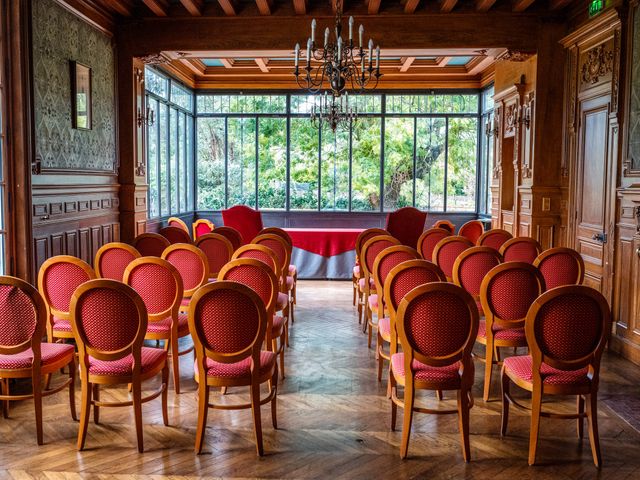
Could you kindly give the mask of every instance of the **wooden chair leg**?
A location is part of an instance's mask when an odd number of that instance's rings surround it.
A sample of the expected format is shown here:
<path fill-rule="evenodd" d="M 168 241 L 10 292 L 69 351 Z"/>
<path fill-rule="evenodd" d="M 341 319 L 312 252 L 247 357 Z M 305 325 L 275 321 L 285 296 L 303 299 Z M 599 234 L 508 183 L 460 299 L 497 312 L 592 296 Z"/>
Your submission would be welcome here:
<path fill-rule="evenodd" d="M 90 413 L 92 385 L 88 382 L 88 378 L 84 377 L 81 382 L 81 411 L 79 428 L 78 432 L 77 449 L 81 451 L 84 449 Z"/>
<path fill-rule="evenodd" d="M 176 394 L 180 394 L 180 383 L 179 360 L 179 350 L 178 339 L 176 338 L 169 341 L 170 345 L 170 353 L 172 364 L 173 378 L 174 386 L 174 390 Z"/>
<path fill-rule="evenodd" d="M 508 424 L 510 403 L 508 397 L 510 390 L 510 380 L 508 376 L 507 376 L 503 367 L 501 371 L 501 382 L 502 404 L 501 434 L 504 437 L 507 433 L 507 428 Z"/>
<path fill-rule="evenodd" d="M 357 280 L 352 275 L 352 281 L 353 299 L 353 306 L 357 305 L 356 304 L 357 283 Z"/>
<path fill-rule="evenodd" d="M 92 396 L 94 401 L 97 402 L 100 400 L 100 394 L 99 385 L 97 384 L 93 384 L 92 389 Z M 94 422 L 96 425 L 99 424 L 99 417 L 100 407 L 94 404 L 93 410 L 94 414 Z"/>
<path fill-rule="evenodd" d="M 75 399 L 76 371 L 75 354 L 74 356 L 69 364 L 69 375 L 70 379 L 69 390 L 69 400 L 71 415 L 73 420 L 78 421 Z"/>
<path fill-rule="evenodd" d="M 589 435 L 593 460 L 596 467 L 601 468 L 602 462 L 599 440 L 599 436 L 597 418 L 597 394 L 594 392 L 588 396 L 587 403 L 587 412 Z"/>
<path fill-rule="evenodd" d="M 405 459 L 407 457 L 412 423 L 415 392 L 411 381 L 407 381 L 404 390 L 404 418 L 402 430 L 402 440 L 400 454 L 401 459 Z"/>
<path fill-rule="evenodd" d="M 270 388 L 273 389 L 277 389 L 271 401 L 271 409 L 272 425 L 274 429 L 278 429 L 277 420 L 277 396 L 278 374 L 278 368 L 276 367 L 272 376 Z"/>
<path fill-rule="evenodd" d="M 38 373 L 38 375 L 33 375 L 32 380 L 33 396 L 35 412 L 36 429 L 37 439 L 37 444 L 42 446 L 43 442 L 42 406 L 42 390 L 41 377 Z"/>
<path fill-rule="evenodd" d="M 0 384 L 2 395 L 6 396 L 10 396 L 9 383 L 9 379 L 0 379 Z M 2 401 L 3 407 L 3 418 L 9 418 L 9 408 L 10 400 L 6 399 Z"/>
<path fill-rule="evenodd" d="M 165 426 L 169 426 L 168 413 L 168 394 L 169 372 L 169 367 L 166 361 L 164 367 L 162 371 L 162 381 L 164 388 L 161 399 L 162 405 L 162 410 L 163 422 Z"/>
<path fill-rule="evenodd" d="M 397 413 L 397 404 L 393 401 L 392 397 L 393 393 L 397 393 L 397 384 L 391 368 L 390 366 L 388 374 L 389 375 L 388 380 L 388 396 L 391 400 L 391 431 L 395 431 L 396 427 Z"/>
<path fill-rule="evenodd" d="M 465 390 L 458 390 L 458 410 L 459 428 L 461 436 L 462 449 L 465 462 L 470 462 L 469 423 L 469 392 Z"/>
<path fill-rule="evenodd" d="M 578 414 L 584 414 L 585 408 L 585 401 L 583 395 L 577 395 L 577 410 Z M 584 425 L 583 418 L 579 417 L 577 420 L 577 430 L 578 438 L 582 439 L 584 431 Z"/>
<path fill-rule="evenodd" d="M 45 376 L 44 389 L 45 391 L 50 389 L 50 384 L 52 376 L 51 374 L 46 374 Z"/>
<path fill-rule="evenodd" d="M 383 340 L 378 331 L 377 337 L 376 350 L 378 363 L 378 367 L 377 378 L 378 382 L 381 382 L 382 378 L 383 365 L 384 359 L 381 354 L 381 350 L 383 347 Z"/>
<path fill-rule="evenodd" d="M 289 307 L 289 318 L 292 325 L 295 321 L 295 317 L 294 310 L 295 310 L 294 305 L 292 298 L 290 298 Z"/>
<path fill-rule="evenodd" d="M 285 370 L 284 359 L 285 361 L 284 352 L 284 341 L 282 337 L 280 339 L 280 352 L 279 356 L 280 356 L 279 360 L 280 366 L 280 370 L 281 378 L 284 379 L 285 377 Z"/>
<path fill-rule="evenodd" d="M 251 408 L 253 416 L 254 426 L 254 430 L 257 452 L 258 456 L 263 456 L 264 452 L 262 434 L 260 396 L 260 386 L 256 381 L 251 386 Z"/>
<path fill-rule="evenodd" d="M 141 392 L 142 389 L 141 384 L 139 379 L 138 381 L 133 383 L 133 389 L 132 400 L 134 411 L 134 416 L 136 429 L 137 443 L 138 452 L 142 454 L 144 450 L 143 439 L 142 407 Z"/>
<path fill-rule="evenodd" d="M 284 324 L 284 328 L 285 344 L 288 349 L 290 347 L 289 340 L 289 329 L 288 322 L 285 322 Z"/>
<path fill-rule="evenodd" d="M 492 346 L 492 342 L 488 341 L 485 350 L 485 367 L 484 382 L 483 399 L 486 403 L 489 399 L 491 386 L 493 365 L 494 361 L 494 347 Z"/>
<path fill-rule="evenodd" d="M 208 410 L 209 387 L 206 383 L 206 378 L 201 380 L 198 389 L 198 415 L 196 436 L 195 443 L 195 453 L 200 455 L 204 442 L 206 429 Z"/>
<path fill-rule="evenodd" d="M 542 402 L 542 392 L 535 389 L 532 394 L 531 409 L 531 426 L 530 431 L 529 452 L 528 465 L 534 465 L 535 463 L 539 430 L 541 406 Z"/>
<path fill-rule="evenodd" d="M 443 397 L 443 393 L 442 390 L 436 390 L 436 397 L 438 401 L 442 401 Z"/>

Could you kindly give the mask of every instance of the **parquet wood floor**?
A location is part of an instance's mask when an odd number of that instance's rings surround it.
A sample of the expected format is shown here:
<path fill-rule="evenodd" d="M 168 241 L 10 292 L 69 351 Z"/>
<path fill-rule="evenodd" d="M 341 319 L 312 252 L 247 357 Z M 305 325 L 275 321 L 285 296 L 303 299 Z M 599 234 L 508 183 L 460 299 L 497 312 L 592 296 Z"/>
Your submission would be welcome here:
<path fill-rule="evenodd" d="M 23 479 L 101 479 L 157 478 L 186 479 L 198 477 L 251 478 L 337 478 L 341 479 L 402 478 L 580 479 L 589 478 L 640 479 L 640 434 L 600 401 L 600 433 L 605 467 L 599 473 L 593 465 L 587 438 L 579 442 L 573 421 L 543 419 L 538 457 L 541 466 L 527 467 L 529 420 L 527 415 L 512 408 L 509 437 L 500 438 L 499 385 L 494 377 L 493 402 L 482 403 L 482 364 L 476 364 L 475 405 L 471 412 L 471 437 L 472 463 L 462 462 L 456 416 L 415 415 L 408 460 L 399 460 L 400 431 L 390 432 L 390 405 L 385 395 L 386 375 L 383 384 L 377 384 L 374 351 L 366 348 L 366 338 L 359 328 L 348 282 L 305 281 L 299 283 L 296 322 L 291 330 L 291 347 L 287 352 L 287 377 L 280 387 L 278 405 L 279 431 L 272 430 L 267 407 L 262 409 L 266 457 L 258 458 L 255 453 L 250 411 L 210 411 L 204 455 L 196 456 L 193 452 L 196 417 L 196 399 L 192 356 L 183 356 L 181 366 L 182 395 L 169 394 L 170 427 L 163 427 L 159 400 L 144 404 L 145 430 L 145 454 L 137 454 L 132 413 L 130 408 L 102 409 L 100 426 L 90 421 L 86 452 L 76 452 L 77 423 L 71 420 L 65 391 L 44 400 L 45 446 L 36 446 L 32 402 L 12 402 L 11 419 L 0 419 L 0 478 Z M 600 400 L 615 399 L 615 395 L 640 395 L 640 368 L 609 354 L 604 360 Z M 127 395 L 123 389 L 104 389 L 103 399 L 121 399 Z M 574 411 L 573 398 L 553 408 Z M 426 403 L 436 404 L 433 394 L 420 396 Z M 229 401 L 243 394 L 232 388 L 228 395 Z M 452 404 L 450 393 L 443 402 Z"/>

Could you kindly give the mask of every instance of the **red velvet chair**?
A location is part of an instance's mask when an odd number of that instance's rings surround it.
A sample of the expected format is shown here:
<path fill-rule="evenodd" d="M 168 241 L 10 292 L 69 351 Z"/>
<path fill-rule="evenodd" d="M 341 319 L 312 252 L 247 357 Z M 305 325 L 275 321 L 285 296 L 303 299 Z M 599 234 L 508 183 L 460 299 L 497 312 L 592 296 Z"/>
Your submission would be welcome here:
<path fill-rule="evenodd" d="M 133 406 L 138 452 L 143 453 L 142 404 L 162 395 L 162 411 L 164 424 L 168 426 L 167 397 L 168 370 L 166 350 L 142 347 L 147 328 L 147 312 L 144 302 L 136 292 L 129 286 L 117 281 L 100 279 L 87 282 L 78 287 L 74 294 L 71 306 L 73 331 L 78 349 L 82 390 L 81 414 L 77 446 L 79 451 L 84 449 L 91 406 L 94 408 L 94 423 L 99 423 L 100 407 Z M 131 384 L 132 401 L 107 402 L 100 399 L 100 385 Z M 160 372 L 163 379 L 158 390 L 142 398 L 142 381 L 156 377 Z"/>
<path fill-rule="evenodd" d="M 227 238 L 231 243 L 233 247 L 234 252 L 243 245 L 242 235 L 235 229 L 231 227 L 225 226 L 219 226 L 214 229 L 213 233 L 221 235 Z"/>
<path fill-rule="evenodd" d="M 199 219 L 192 223 L 192 234 L 195 242 L 200 236 L 210 233 L 212 233 L 215 227 L 211 221 L 207 219 Z"/>
<path fill-rule="evenodd" d="M 571 285 L 555 288 L 546 292 L 536 299 L 528 312 L 525 323 L 525 329 L 530 355 L 505 358 L 502 370 L 502 435 L 506 435 L 510 402 L 519 405 L 510 394 L 510 381 L 532 393 L 528 465 L 535 465 L 540 416 L 556 418 L 573 418 L 578 420 L 578 436 L 583 437 L 583 418 L 587 418 L 591 449 L 594 463 L 598 468 L 602 465 L 597 422 L 597 398 L 601 357 L 610 335 L 612 326 L 610 310 L 606 300 L 597 290 L 584 286 Z M 542 411 L 542 403 L 544 395 L 577 395 L 577 414 L 561 414 Z"/>
<path fill-rule="evenodd" d="M 166 238 L 159 234 L 155 233 L 144 233 L 135 237 L 131 245 L 143 256 L 150 256 L 161 257 L 162 253 L 171 243 Z"/>
<path fill-rule="evenodd" d="M 276 227 L 267 227 L 261 230 L 260 234 L 274 234 L 279 236 L 286 241 L 289 247 L 289 257 L 291 261 L 291 258 L 293 245 L 292 240 L 289 234 L 284 230 L 280 228 Z M 296 265 L 290 264 L 288 268 L 288 275 L 293 278 L 293 282 L 292 297 L 293 304 L 296 304 L 297 297 L 296 293 L 297 279 L 297 273 L 298 271 Z"/>
<path fill-rule="evenodd" d="M 75 405 L 75 379 L 76 371 L 74 346 L 57 343 L 41 343 L 47 321 L 47 312 L 45 302 L 35 288 L 22 280 L 7 276 L 0 276 L 0 384 L 2 388 L 0 405 L 4 418 L 9 418 L 9 405 L 11 400 L 22 400 L 33 398 L 35 412 L 36 436 L 38 445 L 43 445 L 42 406 L 42 398 L 56 393 L 68 387 L 72 420 L 77 420 Z M 68 365 L 69 379 L 60 385 L 53 388 L 42 387 L 42 376 L 49 376 Z M 24 379 L 31 378 L 32 394 L 9 395 L 9 382 L 13 379 Z"/>
<path fill-rule="evenodd" d="M 453 235 L 448 231 L 441 228 L 432 228 L 423 232 L 418 241 L 417 246 L 417 250 L 425 260 L 432 261 L 433 255 L 433 251 L 437 243 L 444 238 Z"/>
<path fill-rule="evenodd" d="M 353 292 L 353 305 L 355 306 L 360 304 L 361 300 L 359 292 L 359 282 L 364 274 L 360 264 L 360 251 L 363 244 L 369 239 L 375 236 L 382 235 L 388 235 L 388 231 L 377 228 L 370 228 L 372 229 L 367 229 L 361 232 L 356 239 L 355 246 L 356 262 L 353 268 L 352 280 Z M 360 311 L 359 313 L 359 322 L 360 320 Z"/>
<path fill-rule="evenodd" d="M 209 273 L 210 279 L 215 279 L 223 266 L 230 261 L 233 253 L 233 246 L 226 237 L 215 233 L 208 233 L 199 237 L 196 241 L 196 247 L 203 251 L 208 260 L 209 266 Z"/>
<path fill-rule="evenodd" d="M 481 246 L 485 246 L 493 248 L 497 251 L 499 251 L 503 244 L 514 237 L 508 231 L 500 229 L 492 229 L 483 233 L 477 240 L 476 245 Z"/>
<path fill-rule="evenodd" d="M 189 233 L 189 229 L 186 224 L 183 220 L 177 217 L 170 217 L 167 221 L 167 225 L 173 227 L 179 228 L 185 231 L 185 232 Z"/>
<path fill-rule="evenodd" d="M 433 228 L 439 228 L 447 230 L 450 234 L 454 234 L 455 230 L 455 226 L 451 221 L 447 220 L 437 220 L 433 226 Z"/>
<path fill-rule="evenodd" d="M 459 236 L 448 236 L 439 241 L 434 248 L 432 260 L 436 265 L 438 265 L 445 274 L 448 282 L 453 280 L 453 267 L 456 259 L 460 253 L 469 248 L 473 247 L 473 243 L 465 237 Z"/>
<path fill-rule="evenodd" d="M 473 404 L 471 393 L 474 380 L 474 370 L 471 354 L 478 328 L 478 313 L 475 303 L 469 294 L 458 286 L 442 281 L 419 286 L 407 293 L 398 308 L 396 325 L 403 352 L 392 355 L 390 372 L 392 412 L 391 429 L 395 430 L 397 407 L 403 408 L 404 416 L 400 457 L 406 459 L 414 411 L 438 414 L 458 413 L 463 456 L 467 463 L 470 459 L 469 432 L 469 411 Z M 458 408 L 454 410 L 432 409 L 415 406 L 415 390 L 454 390 L 458 391 Z M 397 385 L 405 386 L 403 400 L 397 397 Z"/>
<path fill-rule="evenodd" d="M 184 290 L 180 310 L 186 312 L 191 298 L 198 289 L 209 281 L 209 262 L 204 252 L 195 246 L 187 244 L 177 244 L 167 247 L 160 257 L 172 264 L 178 271 L 182 279 Z"/>
<path fill-rule="evenodd" d="M 467 291 L 474 299 L 478 308 L 479 315 L 483 316 L 482 306 L 480 302 L 480 293 L 482 281 L 490 270 L 501 263 L 502 258 L 498 251 L 490 247 L 478 247 L 469 248 L 460 253 L 456 259 L 452 271 L 452 279 L 454 283 Z"/>
<path fill-rule="evenodd" d="M 504 243 L 500 249 L 500 252 L 505 262 L 523 262 L 533 264 L 535 260 L 542 251 L 540 244 L 535 239 L 527 237 L 517 237 L 511 239 Z"/>
<path fill-rule="evenodd" d="M 272 425 L 277 428 L 276 404 L 277 396 L 278 372 L 275 353 L 262 350 L 268 324 L 267 312 L 260 296 L 247 286 L 235 282 L 220 281 L 203 286 L 194 296 L 189 311 L 189 326 L 194 342 L 196 355 L 195 378 L 198 384 L 198 414 L 195 450 L 199 455 L 203 447 L 209 408 L 232 409 L 252 408 L 257 454 L 263 456 L 261 416 L 261 405 L 271 402 Z M 209 391 L 211 387 L 227 387 L 231 386 L 249 386 L 251 396 L 250 404 L 240 404 L 232 405 L 227 402 L 221 405 L 209 403 Z M 269 393 L 264 399 L 260 395 L 260 385 L 269 381 Z"/>
<path fill-rule="evenodd" d="M 221 212 L 223 221 L 225 226 L 229 226 L 237 230 L 241 235 L 242 240 L 244 244 L 250 243 L 252 239 L 256 237 L 263 228 L 261 213 L 251 208 L 244 205 L 237 205 Z"/>
<path fill-rule="evenodd" d="M 489 399 L 493 369 L 493 365 L 501 365 L 500 358 L 500 348 L 512 347 L 515 354 L 517 347 L 527 347 L 524 329 L 525 318 L 529 308 L 533 302 L 545 289 L 544 279 L 538 269 L 527 263 L 519 262 L 508 262 L 497 266 L 489 271 L 482 282 L 480 289 L 480 297 L 485 318 L 480 320 L 477 342 L 485 346 L 485 369 L 483 398 L 486 403 Z"/>
<path fill-rule="evenodd" d="M 294 285 L 293 277 L 288 274 L 291 256 L 291 244 L 288 244 L 281 236 L 274 234 L 260 234 L 253 239 L 252 244 L 261 245 L 265 246 L 270 249 L 275 253 L 278 260 L 279 270 L 277 274 L 280 281 L 280 291 L 287 296 L 287 307 L 282 311 L 286 321 L 285 330 L 289 322 L 294 323 L 294 310 L 292 298 L 293 285 Z"/>
<path fill-rule="evenodd" d="M 188 231 L 182 228 L 172 226 L 168 226 L 159 230 L 159 234 L 166 238 L 172 245 L 180 243 L 188 244 L 192 244 L 191 238 Z"/>
<path fill-rule="evenodd" d="M 118 242 L 114 242 L 103 245 L 96 254 L 94 264 L 95 272 L 97 277 L 115 280 L 122 281 L 125 269 L 130 263 L 141 255 L 135 248 L 127 244 Z"/>
<path fill-rule="evenodd" d="M 404 207 L 387 214 L 385 229 L 389 232 L 390 235 L 398 239 L 404 245 L 416 248 L 418 240 L 424 229 L 424 225 L 427 218 L 427 213 L 419 210 L 413 207 Z"/>
<path fill-rule="evenodd" d="M 187 314 L 179 312 L 181 302 L 183 298 L 183 286 L 182 279 L 177 269 L 165 260 L 154 257 L 143 257 L 132 262 L 125 271 L 123 282 L 132 287 L 140 296 L 146 305 L 148 323 L 145 338 L 149 340 L 164 341 L 164 349 L 171 355 L 175 394 L 180 394 L 179 356 L 189 353 L 192 348 L 179 352 L 179 338 L 189 336 Z"/>
<path fill-rule="evenodd" d="M 484 232 L 484 225 L 481 221 L 477 220 L 471 220 L 462 225 L 459 230 L 458 235 L 466 237 L 468 239 L 475 245 L 478 239 Z"/>
<path fill-rule="evenodd" d="M 583 284 L 585 271 L 584 262 L 580 254 L 576 251 L 572 249 L 563 247 L 557 247 L 545 251 L 538 256 L 534 262 L 535 267 L 539 268 L 545 279 L 546 288 L 549 290 L 558 286 L 575 285 Z"/>

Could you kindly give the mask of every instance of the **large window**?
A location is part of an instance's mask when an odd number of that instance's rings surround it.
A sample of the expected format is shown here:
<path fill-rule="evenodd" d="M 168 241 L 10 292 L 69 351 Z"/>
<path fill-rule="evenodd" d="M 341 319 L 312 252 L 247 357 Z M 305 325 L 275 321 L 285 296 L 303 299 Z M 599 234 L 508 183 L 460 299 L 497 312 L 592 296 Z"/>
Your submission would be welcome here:
<path fill-rule="evenodd" d="M 5 76 L 4 66 L 5 38 L 3 28 L 3 22 L 0 22 L 0 275 L 6 274 L 5 255 L 6 234 L 5 221 L 5 207 L 4 202 L 6 190 L 5 173 L 4 173 L 6 145 L 6 137 L 5 98 L 6 91 L 4 82 Z M 4 13 L 0 3 L 0 17 L 4 19 Z"/>
<path fill-rule="evenodd" d="M 493 100 L 494 90 L 493 86 L 484 89 L 481 96 L 482 102 L 481 134 L 480 175 L 480 184 L 479 188 L 480 192 L 479 199 L 479 212 L 488 215 L 491 213 L 491 205 L 492 201 L 491 192 L 491 183 L 494 161 L 494 104 Z"/>
<path fill-rule="evenodd" d="M 486 192 L 484 179 L 478 179 L 487 172 L 478 168 L 480 162 L 481 94 L 476 92 L 449 94 L 390 94 L 360 95 L 352 99 L 357 107 L 359 119 L 334 132 L 326 125 L 313 125 L 308 115 L 318 97 L 297 94 L 261 95 L 235 95 L 201 94 L 196 96 L 197 209 L 218 210 L 238 204 L 273 210 L 354 211 L 387 211 L 410 205 L 431 211 L 476 212 L 478 197 Z"/>

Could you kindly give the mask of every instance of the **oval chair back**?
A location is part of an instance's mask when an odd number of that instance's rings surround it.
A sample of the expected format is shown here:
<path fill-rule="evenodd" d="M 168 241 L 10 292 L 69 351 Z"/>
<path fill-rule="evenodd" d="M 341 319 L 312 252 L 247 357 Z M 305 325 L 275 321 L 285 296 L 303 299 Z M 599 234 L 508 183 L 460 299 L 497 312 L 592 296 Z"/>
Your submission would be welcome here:
<path fill-rule="evenodd" d="M 460 253 L 456 259 L 452 271 L 452 278 L 454 283 L 462 288 L 470 294 L 475 300 L 480 314 L 482 314 L 482 307 L 480 301 L 480 293 L 482 281 L 490 270 L 501 263 L 502 258 L 498 251 L 491 247 L 485 246 L 478 246 L 469 248 Z"/>
<path fill-rule="evenodd" d="M 363 231 L 357 236 L 355 244 L 356 255 L 359 262 L 361 259 L 360 254 L 362 247 L 366 241 L 375 236 L 386 236 L 390 234 L 387 231 L 379 228 L 371 228 Z"/>
<path fill-rule="evenodd" d="M 451 221 L 447 220 L 439 220 L 437 221 L 436 221 L 432 228 L 440 228 L 446 230 L 451 234 L 454 234 L 455 230 L 455 226 Z"/>
<path fill-rule="evenodd" d="M 533 265 L 540 269 L 545 279 L 546 287 L 549 290 L 558 286 L 573 285 L 578 285 L 583 283 L 585 270 L 584 266 L 584 262 L 580 254 L 576 251 L 572 249 L 563 247 L 557 247 L 545 251 L 536 258 Z"/>
<path fill-rule="evenodd" d="M 192 243 L 191 238 L 188 231 L 181 228 L 176 227 L 172 226 L 168 226 L 159 230 L 159 234 L 166 238 L 172 245 L 174 244 L 183 243 L 190 244 Z"/>
<path fill-rule="evenodd" d="M 380 252 L 389 247 L 400 245 L 400 241 L 389 235 L 379 235 L 368 239 L 362 246 L 360 255 L 361 261 L 361 266 L 363 269 L 365 276 L 369 279 L 373 279 L 373 269 L 376 258 Z"/>
<path fill-rule="evenodd" d="M 482 234 L 477 240 L 476 245 L 481 246 L 485 246 L 493 248 L 497 251 L 499 251 L 503 244 L 509 240 L 513 238 L 510 232 L 500 229 L 492 229 Z"/>
<path fill-rule="evenodd" d="M 382 319 L 384 315 L 384 299 L 383 294 L 385 281 L 392 269 L 399 264 L 406 261 L 419 259 L 420 257 L 417 251 L 413 248 L 403 245 L 395 245 L 382 250 L 375 259 L 373 267 L 373 276 L 377 292 L 379 292 L 377 299 L 378 318 Z"/>
<path fill-rule="evenodd" d="M 285 282 L 288 272 L 288 267 L 290 263 L 291 247 L 283 238 L 275 234 L 262 234 L 255 237 L 252 242 L 254 244 L 266 246 L 272 250 L 278 259 L 278 263 L 280 268 L 278 272 L 278 276 L 281 281 L 284 289 Z"/>
<path fill-rule="evenodd" d="M 163 236 L 157 233 L 152 233 L 150 232 L 137 235 L 133 241 L 132 246 L 137 249 L 142 256 L 148 256 L 161 257 L 162 253 L 171 243 Z"/>
<path fill-rule="evenodd" d="M 192 233 L 194 241 L 197 241 L 198 238 L 205 234 L 212 233 L 214 229 L 214 224 L 210 220 L 206 219 L 198 219 L 192 223 Z"/>
<path fill-rule="evenodd" d="M 251 244 L 247 244 L 236 250 L 232 256 L 232 260 L 239 258 L 250 258 L 258 260 L 269 266 L 276 276 L 280 270 L 279 261 L 275 253 L 269 248 L 263 245 Z"/>
<path fill-rule="evenodd" d="M 15 355 L 32 348 L 34 361 L 32 366 L 39 369 L 40 363 L 41 344 L 46 325 L 46 306 L 42 297 L 35 288 L 23 280 L 9 276 L 0 276 L 0 355 Z"/>
<path fill-rule="evenodd" d="M 502 245 L 500 249 L 500 252 L 503 257 L 504 262 L 525 262 L 531 264 L 533 264 L 535 260 L 542 251 L 541 247 L 537 240 L 527 237 L 516 237 L 509 240 Z"/>
<path fill-rule="evenodd" d="M 477 241 L 484 232 L 484 224 L 478 220 L 471 220 L 462 225 L 458 231 L 458 235 L 466 237 L 469 240 L 475 245 Z"/>
<path fill-rule="evenodd" d="M 277 227 L 267 227 L 262 229 L 259 233 L 259 235 L 266 234 L 274 234 L 279 236 L 288 243 L 288 245 L 292 246 L 292 240 L 289 234 L 284 229 Z"/>
<path fill-rule="evenodd" d="M 225 264 L 230 261 L 233 254 L 233 246 L 227 238 L 221 235 L 214 233 L 208 233 L 199 237 L 196 241 L 196 247 L 203 251 L 208 260 L 209 268 L 209 275 L 211 279 L 217 277 L 218 273 Z"/>
<path fill-rule="evenodd" d="M 234 252 L 243 245 L 242 237 L 240 233 L 235 229 L 231 227 L 227 226 L 219 226 L 214 229 L 213 233 L 221 235 L 227 238 L 231 243 L 233 247 Z"/>
<path fill-rule="evenodd" d="M 461 236 L 448 236 L 439 241 L 434 248 L 432 260 L 436 265 L 438 265 L 445 274 L 448 281 L 452 281 L 453 277 L 453 267 L 458 256 L 467 249 L 473 247 L 472 242 L 465 237 Z"/>
<path fill-rule="evenodd" d="M 416 248 L 417 242 L 424 229 L 424 225 L 427 218 L 427 212 L 409 206 L 403 207 L 387 214 L 385 228 L 389 233 L 400 241 L 404 245 Z"/>
<path fill-rule="evenodd" d="M 47 334 L 49 343 L 58 338 L 73 338 L 70 322 L 71 318 L 70 307 L 74 291 L 83 283 L 96 278 L 95 272 L 85 261 L 72 256 L 63 255 L 50 258 L 43 263 L 38 273 L 38 289 L 47 306 Z"/>
<path fill-rule="evenodd" d="M 133 247 L 127 244 L 119 242 L 114 242 L 103 245 L 97 252 L 94 263 L 96 277 L 122 281 L 125 270 L 130 263 L 137 258 L 141 257 L 141 254 Z"/>
<path fill-rule="evenodd" d="M 208 260 L 205 254 L 198 248 L 192 245 L 186 244 L 176 244 L 168 247 L 162 254 L 162 259 L 166 260 L 175 267 L 181 276 L 184 290 L 183 294 L 185 298 L 189 298 L 202 286 L 208 282 L 209 276 L 209 269 Z M 183 306 L 187 305 L 189 301 L 183 301 Z"/>
<path fill-rule="evenodd" d="M 431 261 L 433 257 L 433 251 L 437 243 L 444 238 L 452 235 L 452 233 L 442 228 L 432 228 L 423 232 L 418 240 L 417 249 L 423 259 Z"/>
<path fill-rule="evenodd" d="M 243 245 L 249 243 L 254 237 L 258 235 L 263 226 L 261 212 L 253 209 L 245 205 L 236 205 L 221 212 L 224 225 L 233 227 L 240 233 Z"/>
<path fill-rule="evenodd" d="M 181 219 L 177 217 L 170 217 L 167 221 L 167 225 L 173 227 L 179 228 L 183 230 L 189 234 L 189 230 L 185 222 Z"/>

